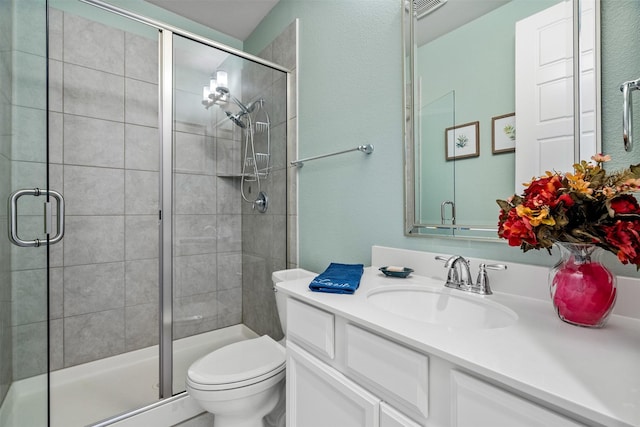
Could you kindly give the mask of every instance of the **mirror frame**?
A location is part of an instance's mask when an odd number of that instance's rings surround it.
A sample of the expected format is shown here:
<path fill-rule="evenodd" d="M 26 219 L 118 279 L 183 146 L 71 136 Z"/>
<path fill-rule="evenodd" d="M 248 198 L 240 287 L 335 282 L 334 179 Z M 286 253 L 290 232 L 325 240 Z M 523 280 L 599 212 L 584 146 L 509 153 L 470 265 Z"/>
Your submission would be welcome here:
<path fill-rule="evenodd" d="M 498 242 L 502 242 L 497 235 L 497 227 L 485 226 L 474 226 L 459 224 L 424 224 L 417 221 L 416 214 L 415 149 L 415 107 L 414 103 L 415 89 L 414 85 L 415 73 L 414 5 L 412 0 L 401 0 L 403 4 L 402 21 L 403 87 L 403 111 L 404 123 L 403 132 L 404 154 L 404 235 L 411 237 L 427 237 Z M 584 34 L 580 31 L 583 24 L 581 18 L 582 0 L 571 0 L 573 12 L 573 80 L 574 94 L 573 105 L 574 114 L 573 118 L 574 140 L 580 136 L 580 120 L 576 118 L 581 110 L 581 90 L 586 84 L 579 78 L 575 78 L 581 76 L 581 46 L 584 42 L 581 38 Z M 601 71 L 600 60 L 600 0 L 593 0 L 595 4 L 594 31 L 595 70 L 594 87 L 589 87 L 596 94 L 595 117 L 595 128 L 597 150 L 601 151 L 601 117 L 600 75 Z M 448 234 L 425 233 L 424 230 L 449 230 Z M 456 231 L 478 233 L 478 235 L 455 235 Z M 576 148 L 575 161 L 579 162 L 579 149 Z M 496 225 L 498 220 L 498 211 L 496 207 Z M 578 144 L 574 141 L 574 147 Z"/>

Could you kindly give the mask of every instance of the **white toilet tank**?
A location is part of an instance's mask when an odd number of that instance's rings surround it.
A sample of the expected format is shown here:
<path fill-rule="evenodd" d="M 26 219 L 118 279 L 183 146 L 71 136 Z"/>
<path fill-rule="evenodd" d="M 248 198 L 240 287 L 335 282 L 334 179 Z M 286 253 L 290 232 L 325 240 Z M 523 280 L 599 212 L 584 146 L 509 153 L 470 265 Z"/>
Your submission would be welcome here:
<path fill-rule="evenodd" d="M 274 288 L 277 309 L 282 329 L 286 336 L 286 297 L 282 292 L 278 293 L 275 287 L 277 283 L 305 278 L 309 278 L 309 283 L 318 274 L 307 270 L 299 268 L 290 269 L 275 271 L 272 274 L 273 290 Z"/>

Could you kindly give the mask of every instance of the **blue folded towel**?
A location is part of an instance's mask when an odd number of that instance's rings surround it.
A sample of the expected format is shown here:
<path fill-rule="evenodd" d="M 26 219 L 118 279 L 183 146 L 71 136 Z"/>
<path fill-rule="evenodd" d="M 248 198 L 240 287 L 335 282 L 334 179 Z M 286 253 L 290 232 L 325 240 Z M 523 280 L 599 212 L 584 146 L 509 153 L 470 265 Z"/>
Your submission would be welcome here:
<path fill-rule="evenodd" d="M 313 279 L 309 286 L 312 291 L 345 294 L 353 294 L 359 286 L 363 270 L 363 264 L 347 264 L 331 263 L 325 271 Z"/>

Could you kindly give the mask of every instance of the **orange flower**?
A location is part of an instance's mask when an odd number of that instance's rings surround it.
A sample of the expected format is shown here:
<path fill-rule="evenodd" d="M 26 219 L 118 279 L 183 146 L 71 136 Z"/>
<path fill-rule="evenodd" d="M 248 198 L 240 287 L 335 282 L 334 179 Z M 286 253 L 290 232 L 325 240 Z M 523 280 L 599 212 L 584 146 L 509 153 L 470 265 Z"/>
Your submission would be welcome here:
<path fill-rule="evenodd" d="M 516 206 L 516 211 L 519 217 L 528 219 L 531 226 L 536 227 L 542 224 L 554 226 L 555 222 L 554 218 L 550 216 L 550 211 L 548 207 L 544 207 L 540 209 L 531 209 L 522 205 Z"/>
<path fill-rule="evenodd" d="M 572 242 L 593 243 L 617 255 L 621 262 L 634 264 L 640 271 L 640 204 L 632 193 L 640 192 L 640 163 L 623 170 L 609 173 L 601 165 L 611 160 L 611 156 L 599 154 L 592 157 L 592 162 L 582 161 L 573 165 L 573 171 L 567 173 L 549 172 L 539 177 L 534 177 L 526 186 L 522 194 L 510 197 L 507 201 L 496 200 L 501 209 L 498 222 L 498 237 L 508 240 L 510 246 L 520 246 L 523 251 L 534 249 L 551 248 L 555 242 Z"/>
<path fill-rule="evenodd" d="M 564 176 L 566 176 L 569 185 L 571 189 L 580 194 L 585 194 L 589 195 L 593 194 L 593 190 L 590 186 L 590 182 L 584 180 L 584 174 L 580 173 L 576 173 L 575 175 L 568 173 Z"/>

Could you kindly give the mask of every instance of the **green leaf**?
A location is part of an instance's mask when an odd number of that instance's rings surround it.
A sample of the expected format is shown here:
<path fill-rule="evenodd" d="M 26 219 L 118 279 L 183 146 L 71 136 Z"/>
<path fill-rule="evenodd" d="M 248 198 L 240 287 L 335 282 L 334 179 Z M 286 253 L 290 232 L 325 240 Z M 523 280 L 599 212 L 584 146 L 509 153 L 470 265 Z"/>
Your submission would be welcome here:
<path fill-rule="evenodd" d="M 509 203 L 503 200 L 498 199 L 496 201 L 502 211 L 503 210 L 504 212 L 508 212 L 512 207 Z"/>
<path fill-rule="evenodd" d="M 602 169 L 599 170 L 599 171 L 590 178 L 590 187 L 592 188 L 596 188 L 601 187 L 606 178 L 606 172 Z"/>

